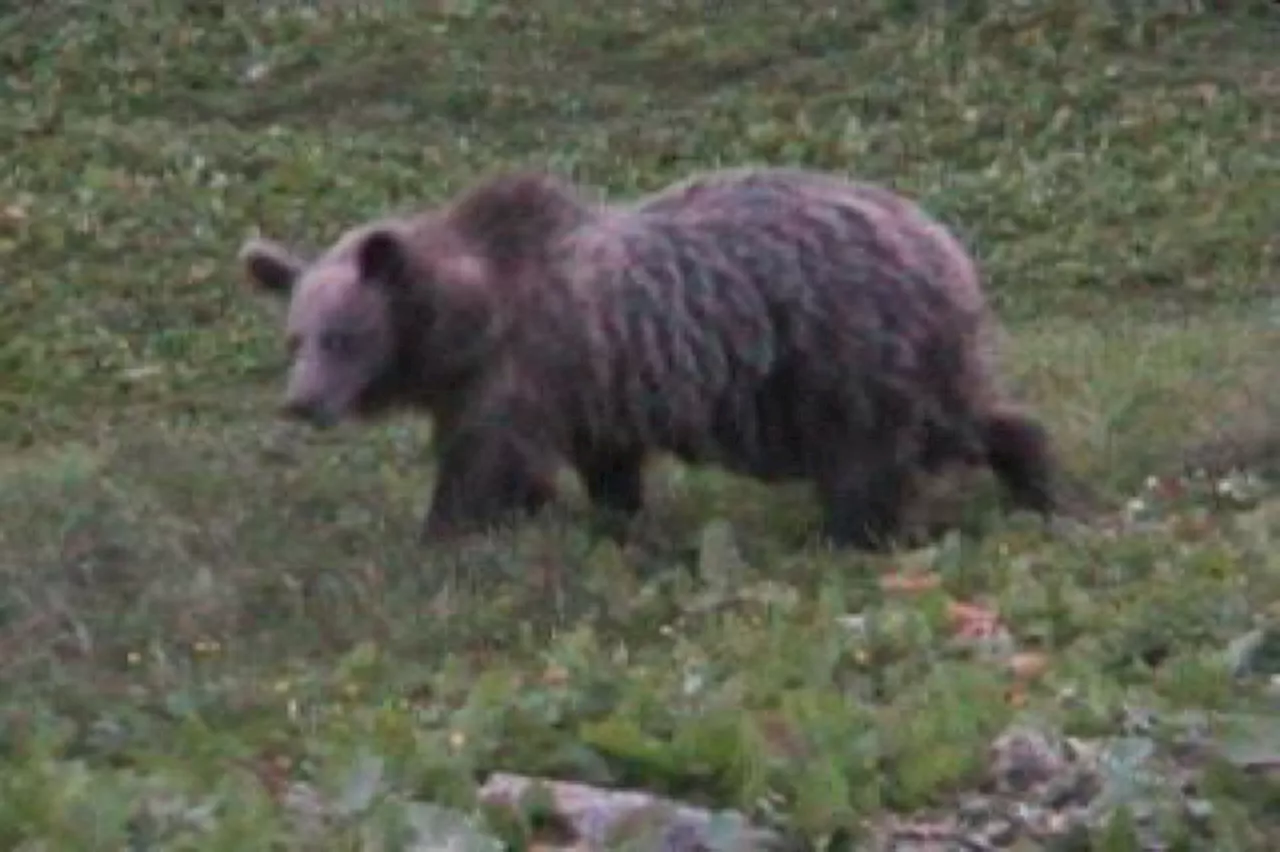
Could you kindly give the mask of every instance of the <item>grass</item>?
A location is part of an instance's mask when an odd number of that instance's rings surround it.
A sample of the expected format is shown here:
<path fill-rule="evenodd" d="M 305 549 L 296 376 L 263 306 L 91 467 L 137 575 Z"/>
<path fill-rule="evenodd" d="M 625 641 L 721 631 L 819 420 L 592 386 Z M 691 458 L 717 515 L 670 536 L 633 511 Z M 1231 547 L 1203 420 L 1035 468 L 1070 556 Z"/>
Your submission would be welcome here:
<path fill-rule="evenodd" d="M 722 5 L 545 0 L 534 3 L 57 3 L 0 13 L 0 269 L 0 846 L 9 849 L 410 849 L 415 802 L 481 815 L 483 830 L 525 849 L 533 830 L 476 803 L 477 783 L 497 769 L 643 789 L 713 808 L 737 808 L 813 848 L 867 848 L 892 813 L 922 821 L 959 810 L 983 793 L 989 746 L 1013 725 L 1085 743 L 1150 746 L 1147 770 L 1192 781 L 1182 788 L 1142 787 L 1136 763 L 1106 783 L 1075 848 L 1136 849 L 1156 832 L 1185 849 L 1269 849 L 1280 843 L 1280 730 L 1274 730 L 1275 621 L 1280 617 L 1280 155 L 1273 5 L 1043 0 L 1019 4 L 740 2 Z M 816 510 L 802 490 L 765 488 L 712 471 L 659 466 L 650 480 L 653 507 L 625 549 L 591 532 L 578 506 L 458 552 L 430 552 L 413 543 L 430 480 L 429 425 L 409 419 L 321 436 L 283 425 L 272 414 L 283 373 L 277 314 L 247 294 L 233 254 L 253 230 L 317 246 L 364 217 L 438 199 L 503 166 L 544 163 L 621 196 L 651 189 L 700 167 L 747 162 L 793 163 L 850 171 L 915 195 L 974 244 L 1009 332 L 1010 374 L 1052 428 L 1068 471 L 1093 499 L 1082 522 L 1053 535 L 996 511 L 983 481 L 954 502 L 960 530 L 928 550 L 878 558 L 821 551 L 808 543 Z M 998 648 L 956 642 L 948 599 L 997 611 L 1013 646 L 1046 666 L 1038 679 L 1018 680 Z M 923 571 L 937 583 L 907 594 L 881 578 Z M 319 817 L 297 803 L 300 789 L 338 797 Z"/>

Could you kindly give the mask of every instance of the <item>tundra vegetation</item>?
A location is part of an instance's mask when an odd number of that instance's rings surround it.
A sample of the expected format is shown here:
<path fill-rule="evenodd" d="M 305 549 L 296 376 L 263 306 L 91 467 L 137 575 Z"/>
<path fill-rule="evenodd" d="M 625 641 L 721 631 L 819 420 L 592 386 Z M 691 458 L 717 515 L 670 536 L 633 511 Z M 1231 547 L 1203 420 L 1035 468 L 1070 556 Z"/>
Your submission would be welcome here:
<path fill-rule="evenodd" d="M 716 812 L 710 831 L 723 849 L 741 832 L 729 811 L 804 848 L 962 848 L 1063 839 L 1078 848 L 1270 849 L 1280 845 L 1280 488 L 1280 64 L 1280 15 L 1271 3 L 1042 0 L 1021 3 L 617 2 L 173 2 L 51 0 L 0 11 L 0 624 L 0 845 L 7 849 L 431 849 L 465 833 L 472 848 L 568 843 L 537 797 L 505 810 L 478 795 L 494 771 L 646 792 Z M 499 169 L 543 164 L 617 196 L 649 191 L 698 169 L 756 161 L 842 170 L 916 197 L 973 245 L 1007 333 L 1010 378 L 1051 429 L 1072 487 L 1072 518 L 1052 530 L 1000 510 L 990 477 L 940 484 L 934 508 L 954 529 L 921 549 L 872 556 L 811 546 L 817 508 L 806 492 L 663 463 L 650 471 L 648 508 L 625 547 L 602 535 L 574 499 L 544 519 L 451 550 L 419 547 L 416 534 L 430 480 L 430 423 L 411 418 L 315 433 L 275 417 L 285 364 L 278 315 L 247 290 L 234 253 L 255 230 L 316 247 L 363 219 L 441 199 Z"/>

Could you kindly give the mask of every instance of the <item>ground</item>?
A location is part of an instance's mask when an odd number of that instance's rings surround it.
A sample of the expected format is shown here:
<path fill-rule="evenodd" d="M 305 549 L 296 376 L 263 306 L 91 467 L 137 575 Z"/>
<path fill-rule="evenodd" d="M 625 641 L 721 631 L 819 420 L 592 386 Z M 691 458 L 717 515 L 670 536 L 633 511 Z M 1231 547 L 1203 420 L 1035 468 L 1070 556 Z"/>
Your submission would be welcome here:
<path fill-rule="evenodd" d="M 479 814 L 474 828 L 523 849 L 536 829 L 476 804 L 478 786 L 496 770 L 637 790 L 743 815 L 810 848 L 909 848 L 891 825 L 943 826 L 976 849 L 979 822 L 1039 847 L 1017 797 L 1083 848 L 1269 849 L 1280 845 L 1280 727 L 1274 723 L 1280 662 L 1280 220 L 1280 17 L 1272 4 L 1045 0 L 1015 4 L 739 0 L 734 5 L 582 1 L 382 3 L 54 1 L 0 13 L 0 270 L 0 845 L 7 849 L 403 849 L 454 814 Z M 449 552 L 415 544 L 431 478 L 430 423 L 409 418 L 315 435 L 274 417 L 285 368 L 277 309 L 249 293 L 233 258 L 252 232 L 318 246 L 361 218 L 436 200 L 501 167 L 545 164 L 623 197 L 701 168 L 750 162 L 800 164 L 849 171 L 916 196 L 973 244 L 1008 332 L 1010 378 L 1051 427 L 1070 477 L 1075 517 L 1053 529 L 1000 511 L 987 478 L 951 489 L 957 531 L 926 549 L 877 558 L 823 551 L 811 542 L 817 509 L 803 489 L 761 487 L 714 471 L 659 465 L 648 481 L 653 504 L 626 548 L 599 535 L 577 499 L 539 523 Z M 1017 735 L 1096 755 L 1089 789 L 1061 797 L 1011 791 L 998 766 Z"/>

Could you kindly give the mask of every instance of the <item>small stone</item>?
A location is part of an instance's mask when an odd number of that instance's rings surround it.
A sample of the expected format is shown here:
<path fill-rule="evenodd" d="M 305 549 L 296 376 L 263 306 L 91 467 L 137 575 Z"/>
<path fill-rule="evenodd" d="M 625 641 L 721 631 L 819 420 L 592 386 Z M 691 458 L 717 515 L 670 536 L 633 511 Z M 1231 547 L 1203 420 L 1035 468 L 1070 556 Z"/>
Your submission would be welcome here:
<path fill-rule="evenodd" d="M 998 818 L 991 821 L 986 827 L 986 839 L 992 844 L 999 847 L 1006 847 L 1012 844 L 1018 837 L 1019 833 L 1017 825 L 1013 821 L 1003 818 Z"/>
<path fill-rule="evenodd" d="M 982 796 L 969 796 L 962 801 L 957 811 L 957 821 L 960 826 L 966 829 L 976 829 L 982 826 L 991 818 L 993 811 L 993 804 L 991 800 Z"/>
<path fill-rule="evenodd" d="M 1187 816 L 1192 820 L 1201 824 L 1207 823 L 1213 817 L 1215 810 L 1213 803 L 1207 799 L 1199 798 L 1193 798 L 1186 801 L 1185 806 Z"/>
<path fill-rule="evenodd" d="M 1059 809 L 1072 805 L 1083 805 L 1091 801 L 1099 790 L 1098 780 L 1094 774 L 1080 769 L 1073 770 L 1054 779 L 1047 785 L 1042 797 L 1042 802 L 1050 808 Z"/>
<path fill-rule="evenodd" d="M 1065 769 L 1067 765 L 1059 750 L 1044 734 L 1030 730 L 1017 730 L 1008 732 L 997 739 L 992 748 L 991 772 L 997 787 L 1001 791 L 1025 794 L 1034 787 L 1049 781 Z"/>

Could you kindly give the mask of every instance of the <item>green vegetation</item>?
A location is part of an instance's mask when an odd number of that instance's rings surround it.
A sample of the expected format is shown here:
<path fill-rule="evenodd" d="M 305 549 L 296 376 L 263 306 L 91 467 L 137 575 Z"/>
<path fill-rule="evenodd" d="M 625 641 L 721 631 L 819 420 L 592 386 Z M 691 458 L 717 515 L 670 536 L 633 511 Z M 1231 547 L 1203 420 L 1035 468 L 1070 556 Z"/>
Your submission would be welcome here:
<path fill-rule="evenodd" d="M 863 848 L 893 813 L 919 821 L 971 810 L 989 767 L 988 748 L 1010 725 L 1138 756 L 1105 777 L 1073 848 L 1136 849 L 1156 832 L 1182 849 L 1280 849 L 1280 727 L 1275 724 L 1280 608 L 1280 18 L 1272 4 L 1039 0 L 1024 3 L 634 2 L 175 2 L 50 0 L 0 12 L 0 687 L 0 847 L 7 849 L 408 849 L 424 803 L 475 814 L 477 784 L 495 769 L 649 791 L 713 809 L 736 809 L 815 848 Z M 459 552 L 430 552 L 414 543 L 430 480 L 429 424 L 409 419 L 315 435 L 274 418 L 284 367 L 277 312 L 245 290 L 233 255 L 253 230 L 317 246 L 364 217 L 438 199 L 503 166 L 544 163 L 618 195 L 648 190 L 703 166 L 788 162 L 851 171 L 917 196 L 976 245 L 1009 333 L 1009 371 L 1052 428 L 1082 499 L 1079 522 L 1053 533 L 996 511 L 989 480 L 973 481 L 953 504 L 962 530 L 927 550 L 880 558 L 820 551 L 807 541 L 816 513 L 804 490 L 763 488 L 710 470 L 654 469 L 651 510 L 626 548 L 593 533 L 580 505 Z M 963 613 L 995 612 L 1007 632 L 985 642 L 955 635 Z M 532 829 L 488 808 L 482 829 L 524 849 Z M 1013 793 L 987 792 L 986 818 Z M 908 573 L 912 592 L 880 579 Z"/>

